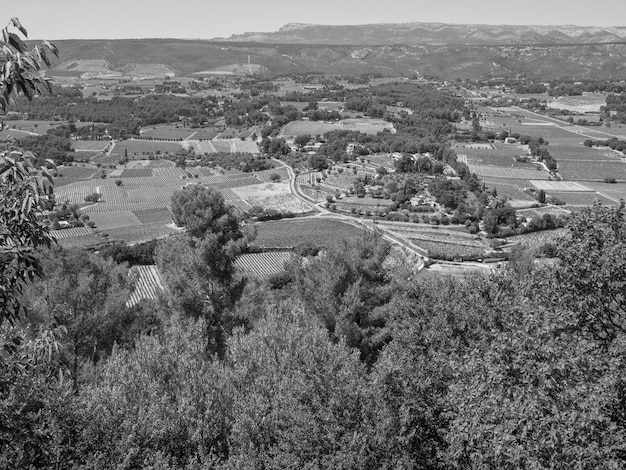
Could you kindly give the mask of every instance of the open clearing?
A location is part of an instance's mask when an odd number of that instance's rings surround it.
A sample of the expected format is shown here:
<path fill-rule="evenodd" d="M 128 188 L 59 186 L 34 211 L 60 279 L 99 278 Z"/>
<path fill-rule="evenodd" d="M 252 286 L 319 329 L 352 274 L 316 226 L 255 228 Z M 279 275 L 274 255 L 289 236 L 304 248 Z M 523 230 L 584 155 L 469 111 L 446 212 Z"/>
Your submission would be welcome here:
<path fill-rule="evenodd" d="M 582 113 L 589 112 L 600 112 L 600 107 L 606 105 L 606 95 L 598 93 L 584 93 L 580 96 L 563 96 L 547 100 L 547 108 L 560 109 Z"/>
<path fill-rule="evenodd" d="M 269 183 L 233 188 L 232 191 L 242 199 L 246 200 L 249 199 L 262 198 L 290 193 L 289 184 L 288 182 L 279 182 L 277 183 Z"/>

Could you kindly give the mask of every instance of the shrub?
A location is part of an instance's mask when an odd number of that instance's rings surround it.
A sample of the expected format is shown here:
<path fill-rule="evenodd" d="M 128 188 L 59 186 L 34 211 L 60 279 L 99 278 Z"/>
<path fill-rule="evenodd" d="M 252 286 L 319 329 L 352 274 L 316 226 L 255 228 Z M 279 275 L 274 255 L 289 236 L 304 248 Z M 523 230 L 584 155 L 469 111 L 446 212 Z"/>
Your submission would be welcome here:
<path fill-rule="evenodd" d="M 269 175 L 269 179 L 274 182 L 278 182 L 281 181 L 281 176 L 277 173 L 272 173 Z"/>
<path fill-rule="evenodd" d="M 119 179 L 115 180 L 116 187 L 117 186 L 122 186 L 123 183 L 122 180 Z"/>

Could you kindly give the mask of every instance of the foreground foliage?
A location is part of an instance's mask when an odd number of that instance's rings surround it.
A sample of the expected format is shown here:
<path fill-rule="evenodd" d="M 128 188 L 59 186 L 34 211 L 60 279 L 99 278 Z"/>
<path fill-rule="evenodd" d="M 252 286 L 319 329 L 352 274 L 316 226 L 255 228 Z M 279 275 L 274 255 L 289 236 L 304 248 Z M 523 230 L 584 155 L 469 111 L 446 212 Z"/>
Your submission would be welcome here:
<path fill-rule="evenodd" d="M 603 279 L 605 268 L 591 262 L 623 248 L 626 226 L 618 209 L 597 206 L 574 218 L 557 250 L 560 259 L 554 268 L 539 268 L 521 251 L 509 270 L 487 278 L 419 282 L 397 266 L 392 273 L 382 266 L 389 247 L 378 237 L 350 241 L 291 266 L 287 278 L 249 285 L 235 308 L 224 305 L 220 319 L 224 344 L 220 355 L 212 347 L 214 314 L 190 315 L 180 304 L 182 292 L 170 292 L 164 304 L 143 305 L 162 321 L 136 326 L 131 338 L 114 336 L 115 328 L 90 328 L 103 322 L 84 309 L 78 323 L 66 322 L 52 343 L 34 324 L 12 354 L 3 356 L 0 401 L 2 461 L 16 468 L 238 468 L 417 468 L 428 469 L 511 468 L 623 468 L 626 463 L 626 336 L 621 328 L 606 329 L 605 317 L 624 308 L 624 301 L 607 290 L 605 307 L 595 304 L 585 307 L 584 278 Z M 117 268 L 86 258 L 73 269 L 95 280 L 97 265 L 115 279 Z M 201 241 L 178 237 L 156 249 L 160 258 Z M 76 387 L 68 356 L 80 354 L 80 387 Z M 34 356 L 29 350 L 37 344 L 60 345 L 48 354 Z M 109 325 L 125 325 L 125 317 L 108 312 Z M 114 298 L 93 301 L 101 308 L 116 305 Z M 614 271 L 608 289 L 623 281 L 623 275 Z M 72 331 L 80 331 L 84 342 L 72 345 Z M 581 243 L 586 247 L 584 258 L 570 251 Z M 93 345 L 101 345 L 98 359 L 88 353 Z M 189 250 L 188 266 L 202 259 Z M 119 345 L 110 350 L 105 338 L 115 338 Z M 12 334 L 5 326 L 3 341 L 8 345 Z M 577 230 L 590 220 L 596 230 Z M 539 291 L 549 285 L 549 294 L 539 295 Z M 71 290 L 61 298 L 71 303 Z"/>

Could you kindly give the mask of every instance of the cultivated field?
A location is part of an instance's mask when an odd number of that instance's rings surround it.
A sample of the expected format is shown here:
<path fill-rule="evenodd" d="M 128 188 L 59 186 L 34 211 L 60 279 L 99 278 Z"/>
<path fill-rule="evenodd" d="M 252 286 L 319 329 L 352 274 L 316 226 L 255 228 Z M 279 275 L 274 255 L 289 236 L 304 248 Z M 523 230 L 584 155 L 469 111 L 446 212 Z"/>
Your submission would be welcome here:
<path fill-rule="evenodd" d="M 181 144 L 173 142 L 150 141 L 136 140 L 125 140 L 121 141 L 116 141 L 113 149 L 111 153 L 115 153 L 123 156 L 127 151 L 129 155 L 156 154 L 175 153 L 181 151 L 183 148 Z"/>
<path fill-rule="evenodd" d="M 251 141 L 243 141 L 239 139 L 224 139 L 222 140 L 200 141 L 191 140 L 189 141 L 194 147 L 197 154 L 222 152 L 225 153 L 245 153 L 258 154 L 259 150 L 255 142 Z"/>
<path fill-rule="evenodd" d="M 591 192 L 560 192 L 551 191 L 548 194 L 559 199 L 569 206 L 590 206 L 597 202 L 599 202 L 605 205 L 612 205 L 618 203 L 615 201 L 607 198 L 597 193 Z"/>
<path fill-rule="evenodd" d="M 190 128 L 184 128 L 177 126 L 157 126 L 159 127 L 147 128 L 143 128 L 141 132 L 141 137 L 150 137 L 160 139 L 185 139 L 194 133 L 194 130 Z"/>
<path fill-rule="evenodd" d="M 88 227 L 74 227 L 76 228 L 71 228 L 60 230 L 51 230 L 50 233 L 52 237 L 58 240 L 63 238 L 76 237 L 86 235 L 93 233 L 92 229 Z"/>
<path fill-rule="evenodd" d="M 342 239 L 360 237 L 364 234 L 361 229 L 337 220 L 317 218 L 309 220 L 287 219 L 279 221 L 264 222 L 256 224 L 257 236 L 254 244 L 261 247 L 270 248 L 284 248 L 291 249 L 302 243 L 311 243 L 316 246 L 330 246 Z"/>
<path fill-rule="evenodd" d="M 232 190 L 225 188 L 219 190 L 223 196 L 226 202 L 244 211 L 246 211 L 252 207 L 249 203 L 243 200 L 236 194 Z"/>
<path fill-rule="evenodd" d="M 109 239 L 122 241 L 128 243 L 132 243 L 148 241 L 155 238 L 159 238 L 176 233 L 181 232 L 171 224 L 155 223 L 151 224 L 144 224 L 136 226 L 126 227 L 122 227 L 105 231 L 109 235 Z"/>
<path fill-rule="evenodd" d="M 498 196 L 507 196 L 516 201 L 534 202 L 535 199 L 529 195 L 523 192 L 523 188 L 532 188 L 533 186 L 530 181 L 526 179 L 504 178 L 495 178 L 483 177 L 481 178 L 489 189 L 495 188 Z"/>
<path fill-rule="evenodd" d="M 595 163 L 570 160 L 559 161 L 559 172 L 562 177 L 568 180 L 576 180 L 580 181 L 593 180 L 597 180 L 601 181 L 607 178 L 614 178 L 620 181 L 626 181 L 626 163 L 615 161 L 608 161 Z"/>
<path fill-rule="evenodd" d="M 294 137 L 301 135 L 308 134 L 314 136 L 321 136 L 328 132 L 335 130 L 346 130 L 357 131 L 369 134 L 376 134 L 388 128 L 393 134 L 395 131 L 392 124 L 380 119 L 372 119 L 364 118 L 362 119 L 347 119 L 331 123 L 316 121 L 294 121 L 287 124 L 283 130 L 282 135 L 288 137 Z"/>
<path fill-rule="evenodd" d="M 101 152 L 105 150 L 112 142 L 108 140 L 72 140 L 72 148 L 77 152 Z"/>
<path fill-rule="evenodd" d="M 97 230 L 104 231 L 111 229 L 115 229 L 128 226 L 137 226 L 143 224 L 132 211 L 119 211 L 117 212 L 112 212 L 90 213 L 90 220 L 96 223 Z"/>
<path fill-rule="evenodd" d="M 76 179 L 89 179 L 93 177 L 99 170 L 96 166 L 64 166 L 60 165 L 62 166 L 57 166 L 56 171 L 57 177 L 62 177 Z M 56 177 L 55 182 L 56 184 Z"/>
<path fill-rule="evenodd" d="M 618 153 L 607 147 L 586 147 L 580 142 L 575 144 L 567 143 L 554 142 L 549 146 L 550 154 L 559 162 L 571 160 L 578 161 L 595 162 L 620 161 L 622 156 Z"/>
<path fill-rule="evenodd" d="M 4 125 L 8 126 L 6 130 L 17 130 L 36 134 L 45 135 L 49 129 L 55 128 L 64 123 L 65 122 L 59 121 L 50 121 L 28 120 L 6 120 Z M 21 135 L 23 138 L 24 134 Z"/>
<path fill-rule="evenodd" d="M 127 303 L 127 307 L 131 307 L 143 300 L 155 300 L 158 298 L 158 294 L 164 290 L 164 284 L 160 273 L 155 265 L 149 265 L 145 266 L 133 266 L 130 270 L 130 274 L 135 280 L 135 287 L 133 292 Z"/>
<path fill-rule="evenodd" d="M 155 223 L 162 222 L 170 223 L 172 218 L 170 211 L 166 208 L 159 208 L 157 209 L 150 209 L 146 210 L 134 211 L 133 213 L 139 221 L 143 224 Z"/>
<path fill-rule="evenodd" d="M 284 271 L 285 264 L 289 262 L 296 256 L 293 252 L 285 251 L 273 251 L 275 252 L 255 253 L 245 254 L 238 257 L 235 263 L 236 267 L 242 271 L 246 276 L 262 280 L 269 278 L 273 275 L 278 274 Z"/>
<path fill-rule="evenodd" d="M 562 206 L 547 205 L 547 206 L 540 207 L 527 209 L 521 209 L 517 211 L 517 216 L 528 218 L 532 218 L 537 216 L 542 217 L 547 214 L 555 217 L 558 216 L 566 216 L 570 215 L 570 212 Z"/>
<path fill-rule="evenodd" d="M 549 173 L 544 170 L 535 170 L 519 168 L 500 167 L 469 164 L 470 172 L 476 173 L 479 177 L 498 178 L 525 179 L 529 180 L 534 179 L 549 179 Z"/>
<path fill-rule="evenodd" d="M 622 183 L 609 184 L 602 182 L 585 182 L 584 185 L 594 190 L 599 193 L 604 194 L 616 200 L 622 199 L 626 200 L 626 182 Z"/>
<path fill-rule="evenodd" d="M 558 181 L 536 180 L 531 180 L 530 183 L 538 190 L 552 191 L 569 192 L 593 192 L 593 190 L 581 184 L 575 182 L 567 181 Z"/>
<path fill-rule="evenodd" d="M 209 140 L 215 138 L 218 134 L 219 136 L 220 131 L 212 129 L 194 129 L 192 135 L 189 137 L 194 139 L 195 140 Z"/>

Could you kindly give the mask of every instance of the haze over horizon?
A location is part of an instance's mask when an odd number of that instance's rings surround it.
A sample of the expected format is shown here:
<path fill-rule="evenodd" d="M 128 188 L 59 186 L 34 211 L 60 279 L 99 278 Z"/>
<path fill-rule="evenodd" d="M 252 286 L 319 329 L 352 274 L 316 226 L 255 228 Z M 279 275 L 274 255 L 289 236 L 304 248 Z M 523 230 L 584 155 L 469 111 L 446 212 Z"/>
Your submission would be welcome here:
<path fill-rule="evenodd" d="M 68 0 L 49 2 L 35 0 L 29 3 L 11 5 L 2 21 L 6 24 L 12 16 L 17 16 L 28 30 L 31 39 L 45 38 L 50 40 L 71 39 L 181 38 L 197 38 L 201 39 L 224 38 L 247 32 L 274 32 L 286 24 L 295 23 L 330 25 L 350 25 L 404 23 L 429 23 L 519 25 L 568 25 L 605 27 L 618 26 L 616 19 L 626 16 L 626 3 L 622 0 L 597 0 L 592 7 L 574 8 L 569 0 L 530 0 L 514 7 L 504 6 L 498 0 L 487 0 L 476 3 L 459 0 L 451 0 L 434 4 L 424 0 L 396 0 L 391 2 L 318 0 L 313 4 L 300 3 L 296 8 L 289 0 L 272 0 L 263 3 L 250 0 L 242 0 L 235 6 L 229 2 L 210 4 L 197 0 L 180 0 L 175 3 L 158 0 L 109 1 L 105 3 L 92 1 L 78 3 Z"/>

